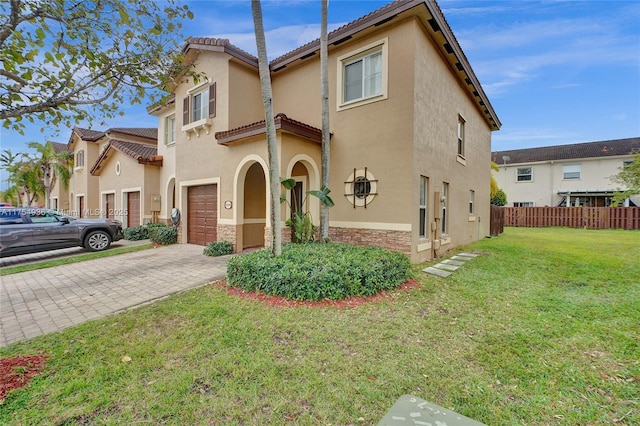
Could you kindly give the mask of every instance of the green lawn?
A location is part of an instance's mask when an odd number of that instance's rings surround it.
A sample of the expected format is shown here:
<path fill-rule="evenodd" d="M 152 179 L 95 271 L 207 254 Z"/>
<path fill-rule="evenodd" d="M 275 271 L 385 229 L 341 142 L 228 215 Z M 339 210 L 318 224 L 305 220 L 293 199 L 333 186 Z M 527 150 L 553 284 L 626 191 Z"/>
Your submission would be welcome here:
<path fill-rule="evenodd" d="M 0 424 L 18 425 L 35 424 L 208 424 L 375 425 L 402 394 L 412 394 L 490 425 L 627 425 L 640 424 L 640 231 L 507 228 L 502 236 L 481 241 L 463 250 L 483 253 L 445 280 L 419 272 L 426 264 L 414 268 L 421 287 L 405 292 L 392 292 L 393 298 L 352 308 L 271 307 L 261 302 L 233 297 L 214 285 L 202 287 L 141 308 L 0 349 L 0 356 L 46 353 L 49 359 L 44 372 L 26 387 L 10 393 L 0 408 Z"/>

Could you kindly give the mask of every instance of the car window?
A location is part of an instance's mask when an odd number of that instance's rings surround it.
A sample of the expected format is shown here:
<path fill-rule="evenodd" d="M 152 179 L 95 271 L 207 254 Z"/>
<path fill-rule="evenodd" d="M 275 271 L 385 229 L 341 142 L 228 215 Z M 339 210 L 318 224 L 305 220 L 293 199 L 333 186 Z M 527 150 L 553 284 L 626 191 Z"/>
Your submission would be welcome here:
<path fill-rule="evenodd" d="M 39 210 L 35 210 L 28 213 L 29 218 L 30 217 L 32 223 L 50 223 L 59 222 L 58 217 L 54 214 L 50 212 Z"/>

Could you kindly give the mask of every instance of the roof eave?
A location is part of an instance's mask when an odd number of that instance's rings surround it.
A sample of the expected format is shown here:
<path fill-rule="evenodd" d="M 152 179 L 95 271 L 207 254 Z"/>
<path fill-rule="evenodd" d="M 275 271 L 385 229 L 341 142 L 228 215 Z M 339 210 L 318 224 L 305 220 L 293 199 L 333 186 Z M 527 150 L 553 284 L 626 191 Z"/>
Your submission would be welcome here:
<path fill-rule="evenodd" d="M 276 130 L 287 132 L 307 140 L 318 144 L 322 144 L 322 130 L 311 127 L 290 119 L 285 114 L 279 114 L 274 118 Z M 218 144 L 227 146 L 235 142 L 246 139 L 250 137 L 266 134 L 266 125 L 264 120 L 259 122 L 248 125 L 238 129 L 216 133 L 215 136 Z"/>
<path fill-rule="evenodd" d="M 369 28 L 385 24 L 401 14 L 423 5 L 431 18 L 424 26 L 435 34 L 440 31 L 445 42 L 437 43 L 445 59 L 452 53 L 456 60 L 448 60 L 455 74 L 473 98 L 478 108 L 486 118 L 487 122 L 492 130 L 499 130 L 502 124 L 499 119 L 480 83 L 437 4 L 432 0 L 401 0 L 383 7 L 351 23 L 331 32 L 328 36 L 328 45 L 336 46 L 350 39 L 355 35 Z M 282 70 L 296 61 L 310 58 L 316 55 L 320 48 L 320 40 L 317 39 L 285 55 L 270 62 L 271 71 L 275 73 Z"/>

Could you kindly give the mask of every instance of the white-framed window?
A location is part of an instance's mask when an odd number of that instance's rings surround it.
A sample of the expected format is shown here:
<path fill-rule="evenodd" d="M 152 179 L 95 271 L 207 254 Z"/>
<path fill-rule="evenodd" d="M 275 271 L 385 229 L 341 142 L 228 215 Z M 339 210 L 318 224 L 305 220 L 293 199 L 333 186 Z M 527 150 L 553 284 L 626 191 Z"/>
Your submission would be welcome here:
<path fill-rule="evenodd" d="M 337 84 L 338 92 L 338 109 L 345 108 L 365 103 L 386 99 L 387 95 L 387 79 L 388 69 L 387 38 L 381 40 L 338 58 L 338 80 Z"/>
<path fill-rule="evenodd" d="M 513 207 L 534 207 L 534 203 L 532 202 L 514 202 L 513 205 Z"/>
<path fill-rule="evenodd" d="M 442 207 L 441 230 L 442 234 L 447 234 L 448 227 L 447 214 L 448 195 L 449 191 L 449 183 L 443 182 L 442 191 L 442 197 L 441 201 Z"/>
<path fill-rule="evenodd" d="M 462 157 L 464 157 L 465 151 L 465 121 L 463 117 L 459 115 L 458 117 L 457 130 L 457 154 Z"/>
<path fill-rule="evenodd" d="M 84 165 L 84 150 L 80 150 L 78 151 L 77 151 L 75 159 L 75 167 L 83 167 Z"/>
<path fill-rule="evenodd" d="M 427 223 L 428 219 L 427 215 L 427 211 L 428 178 L 424 176 L 420 176 L 419 203 L 419 238 L 426 238 L 427 234 Z"/>
<path fill-rule="evenodd" d="M 470 189 L 469 196 L 469 214 L 472 215 L 473 215 L 475 211 L 474 209 L 475 191 L 471 190 Z"/>
<path fill-rule="evenodd" d="M 176 122 L 175 113 L 165 118 L 165 144 L 168 145 L 174 144 L 176 141 Z"/>
<path fill-rule="evenodd" d="M 216 116 L 216 83 L 197 86 L 189 91 L 188 95 L 183 100 L 183 126 L 192 123 L 209 118 L 212 118 Z"/>
<path fill-rule="evenodd" d="M 563 179 L 567 180 L 580 179 L 581 177 L 581 165 L 566 165 L 564 166 L 563 167 Z"/>
<path fill-rule="evenodd" d="M 521 168 L 517 168 L 516 177 L 517 182 L 529 182 L 533 180 L 533 178 L 532 167 L 519 167 Z"/>

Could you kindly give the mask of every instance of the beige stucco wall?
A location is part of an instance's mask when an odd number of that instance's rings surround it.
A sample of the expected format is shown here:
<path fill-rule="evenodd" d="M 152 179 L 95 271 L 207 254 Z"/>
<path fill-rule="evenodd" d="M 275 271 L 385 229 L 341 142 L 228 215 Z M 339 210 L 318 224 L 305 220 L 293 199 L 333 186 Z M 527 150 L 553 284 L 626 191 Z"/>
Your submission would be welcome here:
<path fill-rule="evenodd" d="M 219 104 L 217 108 L 227 108 L 229 112 L 228 116 L 227 129 L 220 129 L 223 130 L 233 129 L 247 124 L 264 120 L 264 110 L 261 95 L 261 91 L 258 72 L 257 69 L 251 69 L 244 64 L 240 64 L 234 61 L 229 61 L 229 85 L 223 84 L 217 86 L 218 93 L 222 90 L 225 96 L 226 104 Z"/>
<path fill-rule="evenodd" d="M 411 29 L 404 24 L 388 30 L 375 32 L 367 37 L 352 43 L 346 43 L 331 50 L 328 61 L 329 81 L 330 128 L 334 135 L 331 141 L 331 171 L 330 176 L 332 196 L 336 204 L 331 210 L 331 225 L 351 227 L 366 226 L 394 228 L 410 226 L 411 212 L 407 209 L 392 208 L 400 203 L 405 204 L 412 190 L 407 184 L 411 178 L 411 167 L 404 167 L 411 155 L 412 142 L 412 69 L 406 66 L 407 53 L 406 38 L 411 36 Z M 388 99 L 339 111 L 337 109 L 337 86 L 338 58 L 385 39 L 388 38 L 389 66 L 388 77 L 389 95 Z M 274 80 L 274 102 L 276 111 L 285 113 L 291 118 L 319 127 L 321 119 L 319 85 L 319 61 L 314 61 L 275 75 Z M 345 196 L 345 182 L 353 172 L 354 167 L 359 170 L 366 168 L 378 181 L 378 194 L 366 209 L 362 207 L 353 208 L 352 198 Z"/>
<path fill-rule="evenodd" d="M 169 223 L 172 208 L 177 206 L 178 196 L 175 183 L 176 179 L 176 143 L 166 145 L 165 134 L 166 118 L 175 113 L 175 108 L 173 104 L 172 106 L 157 113 L 158 119 L 158 142 L 157 149 L 158 155 L 163 157 L 163 164 L 159 171 L 158 193 L 161 195 L 161 209 L 158 218 L 160 222 Z M 181 118 L 176 115 L 176 126 L 181 122 Z M 176 139 L 180 133 L 179 128 L 176 128 Z M 174 202 L 174 191 L 175 193 L 175 205 Z"/>
<path fill-rule="evenodd" d="M 414 22 L 415 29 L 412 41 L 415 45 L 415 72 L 413 78 L 415 82 L 415 109 L 412 119 L 415 127 L 412 186 L 413 190 L 412 206 L 418 206 L 419 200 L 420 175 L 428 178 L 427 223 L 434 222 L 438 232 L 425 239 L 420 239 L 417 232 L 413 233 L 413 258 L 425 261 L 434 255 L 428 251 L 436 250 L 439 243 L 438 255 L 455 246 L 468 244 L 489 234 L 490 184 L 490 161 L 491 133 L 490 128 L 472 100 L 457 80 L 452 78 L 452 71 L 418 24 Z M 442 191 L 443 182 L 449 183 L 447 212 L 448 230 L 447 235 L 442 235 L 440 222 L 435 220 L 436 211 L 442 208 L 440 201 L 435 198 L 435 193 Z M 457 155 L 457 128 L 459 115 L 465 119 L 465 146 L 463 159 Z M 417 231 L 419 224 L 418 208 L 412 208 L 412 228 Z M 470 191 L 474 191 L 474 215 L 469 214 Z"/>

